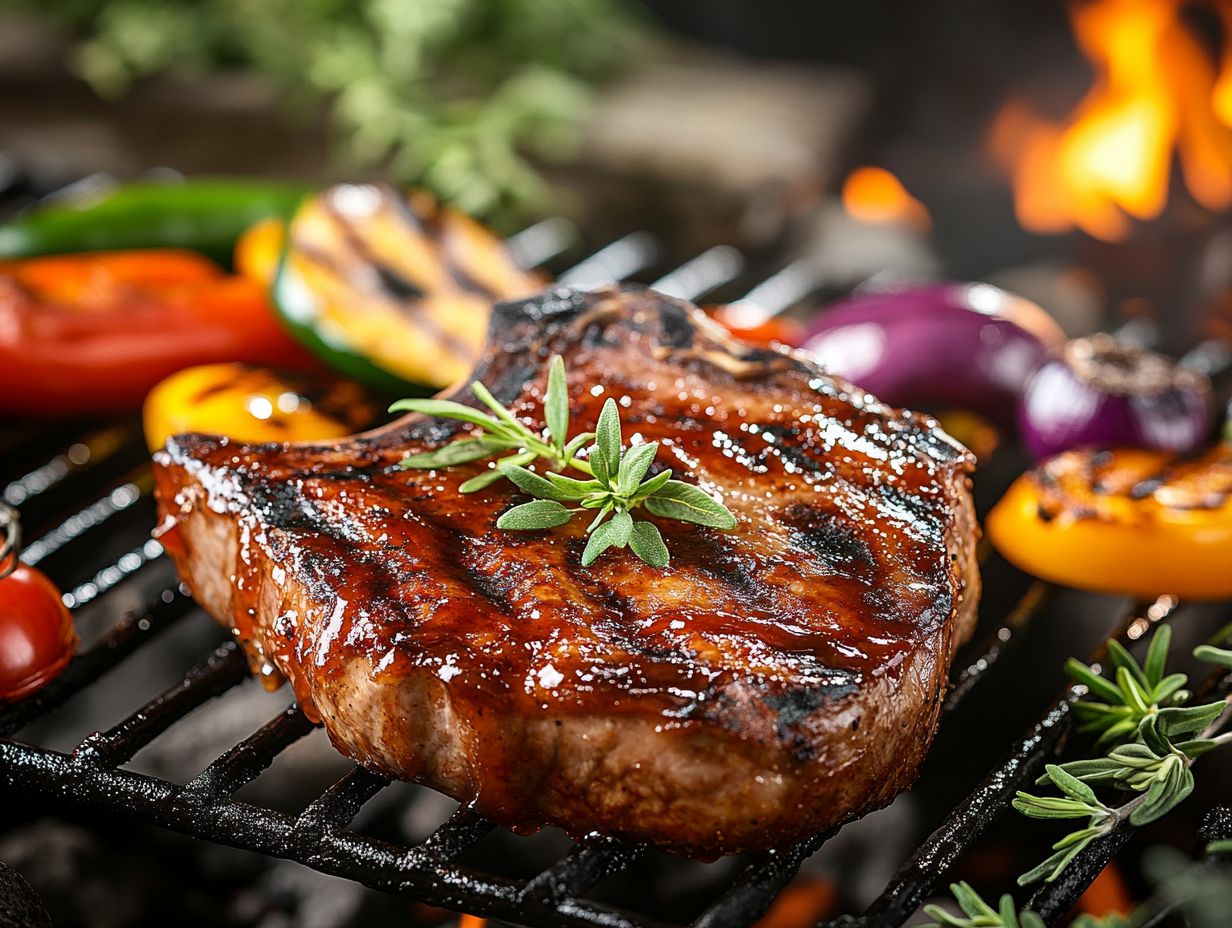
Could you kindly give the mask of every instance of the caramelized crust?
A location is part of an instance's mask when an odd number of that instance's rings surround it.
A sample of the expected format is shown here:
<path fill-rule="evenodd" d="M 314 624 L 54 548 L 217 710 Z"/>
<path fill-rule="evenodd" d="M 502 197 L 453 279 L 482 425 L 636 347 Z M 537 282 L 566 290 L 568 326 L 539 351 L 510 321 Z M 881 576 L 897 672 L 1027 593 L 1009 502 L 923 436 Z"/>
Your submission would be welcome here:
<path fill-rule="evenodd" d="M 437 471 L 402 471 L 395 466 L 404 453 L 438 448 L 470 427 L 414 415 L 339 444 L 249 446 L 203 436 L 177 436 L 155 457 L 164 542 L 200 603 L 237 634 L 269 678 L 288 677 L 305 712 L 321 719 L 340 750 L 369 767 L 440 788 L 511 828 L 559 825 L 576 836 L 596 830 L 701 856 L 778 846 L 883 804 L 912 782 L 932 737 L 954 647 L 969 635 L 979 591 L 967 453 L 927 417 L 891 409 L 821 371 L 802 356 L 736 344 L 694 309 L 649 291 L 609 288 L 589 293 L 562 289 L 496 308 L 487 348 L 475 375 L 517 414 L 538 428 L 549 357 L 565 355 L 574 433 L 592 427 L 607 396 L 620 402 L 626 441 L 659 440 L 658 462 L 720 497 L 740 522 L 728 533 L 656 518 L 673 559 L 665 570 L 652 569 L 622 550 L 581 568 L 584 520 L 540 534 L 496 531 L 498 514 L 526 498 L 505 481 L 467 497 L 456 491 L 484 462 Z"/>

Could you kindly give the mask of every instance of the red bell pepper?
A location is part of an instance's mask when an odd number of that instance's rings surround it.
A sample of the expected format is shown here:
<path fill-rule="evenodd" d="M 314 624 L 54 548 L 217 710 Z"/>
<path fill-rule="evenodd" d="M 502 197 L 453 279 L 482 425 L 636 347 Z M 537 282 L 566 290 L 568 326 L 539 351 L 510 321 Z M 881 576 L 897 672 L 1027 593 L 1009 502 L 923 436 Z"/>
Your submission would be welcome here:
<path fill-rule="evenodd" d="M 0 262 L 0 413 L 59 415 L 138 409 L 147 391 L 168 375 L 188 366 L 223 361 L 237 361 L 313 369 L 315 365 L 278 323 L 262 284 L 227 274 L 210 260 L 189 251 L 161 249 L 94 253 Z"/>

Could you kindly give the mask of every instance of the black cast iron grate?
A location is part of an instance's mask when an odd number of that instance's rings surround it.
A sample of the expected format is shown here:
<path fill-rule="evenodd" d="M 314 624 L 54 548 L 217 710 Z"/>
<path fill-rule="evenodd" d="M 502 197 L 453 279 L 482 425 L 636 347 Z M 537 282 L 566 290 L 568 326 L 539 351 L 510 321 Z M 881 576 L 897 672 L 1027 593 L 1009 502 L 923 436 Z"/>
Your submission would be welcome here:
<path fill-rule="evenodd" d="M 349 827 L 362 807 L 390 785 L 389 780 L 356 766 L 295 815 L 239 801 L 234 794 L 268 768 L 280 753 L 314 729 L 293 704 L 183 784 L 125 769 L 132 758 L 196 709 L 247 680 L 247 662 L 234 641 L 217 647 L 171 687 L 107 730 L 92 734 L 66 753 L 14 737 L 125 662 L 137 649 L 197 609 L 177 586 L 158 590 L 145 606 L 122 617 L 102 639 L 76 657 L 58 678 L 28 699 L 0 709 L 0 788 L 19 788 L 145 821 L 202 839 L 296 861 L 321 871 L 431 904 L 529 925 L 653 928 L 671 923 L 595 902 L 587 891 L 637 862 L 646 849 L 599 836 L 575 844 L 556 862 L 527 880 L 480 871 L 458 859 L 497 827 L 463 806 L 417 845 L 399 845 L 358 833 Z M 75 609 L 116 592 L 164 555 L 157 542 L 143 542 L 107 564 L 92 566 L 85 542 L 150 494 L 151 482 L 139 431 L 131 422 L 86 430 L 36 467 L 15 475 L 0 474 L 2 498 L 20 509 L 53 492 L 68 493 L 71 514 L 25 547 L 28 562 L 68 556 L 94 573 L 64 596 Z M 825 924 L 831 928 L 902 926 L 941 885 L 949 870 L 1061 747 L 1070 726 L 1070 707 L 1083 691 L 1072 686 L 1044 709 L 1037 722 L 1009 745 L 1005 755 L 912 853 L 872 905 L 860 915 L 845 915 Z M 832 836 L 830 831 L 783 850 L 749 857 L 727 890 L 710 902 L 692 924 L 697 928 L 751 925 L 763 914 L 805 861 Z M 1035 582 L 1003 616 L 981 619 L 982 639 L 959 654 L 942 722 L 996 666 L 1050 599 L 1047 586 Z M 1029 904 L 1055 925 L 1133 833 L 1128 824 L 1081 853 L 1061 879 L 1036 893 Z M 654 262 L 654 240 L 640 232 L 607 246 L 564 275 L 575 282 L 633 275 Z M 730 249 L 715 249 L 658 280 L 662 287 L 685 296 L 698 296 L 738 276 L 741 261 Z M 1166 597 L 1133 605 L 1109 636 L 1129 641 L 1175 613 L 1179 604 Z M 0 433 L 0 462 L 26 459 L 57 433 L 45 426 L 13 426 Z M 517 242 L 528 265 L 551 256 L 560 226 L 541 226 Z M 71 490 L 104 462 L 118 463 L 119 474 L 102 494 L 85 502 Z M 794 269 L 784 291 L 791 302 L 803 295 Z M 1227 811 L 1214 811 L 1208 827 L 1229 830 Z M 1226 691 L 1228 679 L 1211 678 L 1206 686 Z"/>

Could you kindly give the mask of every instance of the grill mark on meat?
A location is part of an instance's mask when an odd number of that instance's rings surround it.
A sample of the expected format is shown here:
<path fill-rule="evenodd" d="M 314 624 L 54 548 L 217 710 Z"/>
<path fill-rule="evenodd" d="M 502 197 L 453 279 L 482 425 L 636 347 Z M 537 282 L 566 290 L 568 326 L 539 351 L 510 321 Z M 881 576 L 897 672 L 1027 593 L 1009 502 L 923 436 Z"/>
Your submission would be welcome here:
<path fill-rule="evenodd" d="M 261 477 L 253 477 L 246 489 L 254 511 L 262 523 L 270 527 L 286 531 L 313 532 L 343 541 L 354 540 L 355 532 L 346 526 L 337 524 L 327 517 L 318 504 L 306 497 L 295 483 L 271 480 Z"/>
<path fill-rule="evenodd" d="M 779 740 L 791 745 L 794 757 L 801 762 L 806 762 L 816 756 L 816 747 L 803 729 L 804 725 L 816 712 L 846 696 L 857 692 L 859 679 L 858 675 L 843 671 L 835 671 L 833 681 L 807 688 L 793 688 L 781 693 L 766 694 L 762 699 L 774 714 L 775 732 Z"/>
<path fill-rule="evenodd" d="M 793 503 L 783 511 L 783 520 L 793 528 L 788 538 L 792 548 L 822 560 L 829 565 L 846 567 L 866 574 L 876 567 L 876 562 L 867 540 L 860 535 L 857 525 L 835 513 L 826 512 L 802 503 Z"/>
<path fill-rule="evenodd" d="M 661 318 L 662 332 L 660 343 L 672 348 L 687 348 L 693 344 L 695 329 L 690 317 L 681 305 L 673 303 L 666 303 Z"/>

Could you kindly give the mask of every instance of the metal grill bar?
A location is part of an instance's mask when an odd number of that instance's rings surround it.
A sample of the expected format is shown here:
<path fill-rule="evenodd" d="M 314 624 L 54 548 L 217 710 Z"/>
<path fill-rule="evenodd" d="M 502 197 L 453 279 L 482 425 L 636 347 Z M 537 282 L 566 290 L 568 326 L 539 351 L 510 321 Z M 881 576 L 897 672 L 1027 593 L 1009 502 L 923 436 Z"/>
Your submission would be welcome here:
<path fill-rule="evenodd" d="M 188 671 L 180 681 L 107 732 L 91 734 L 78 748 L 75 754 L 103 766 L 112 767 L 127 762 L 139 751 L 194 709 L 244 681 L 248 675 L 247 663 L 236 642 L 228 641 L 206 659 Z"/>
<path fill-rule="evenodd" d="M 478 813 L 468 807 L 461 807 L 446 822 L 439 827 L 421 844 L 411 850 L 412 856 L 427 857 L 440 861 L 451 861 L 493 831 L 496 826 Z"/>
<path fill-rule="evenodd" d="M 556 906 L 565 900 L 578 895 L 599 881 L 629 867 L 645 854 L 645 846 L 626 844 L 611 838 L 598 838 L 584 844 L 576 845 L 558 862 L 532 879 L 523 890 L 520 899 L 525 902 L 534 901 L 546 906 Z"/>
<path fill-rule="evenodd" d="M 59 752 L 32 749 L 0 739 L 0 787 L 38 782 L 52 795 L 69 802 L 84 802 L 127 817 L 133 817 L 218 843 L 296 860 L 325 872 L 360 882 L 373 888 L 410 895 L 429 904 L 470 911 L 514 921 L 601 928 L 667 928 L 662 923 L 575 899 L 557 910 L 520 897 L 524 883 L 490 876 L 456 864 L 442 867 L 440 857 L 421 858 L 400 847 L 350 832 L 333 832 L 306 844 L 297 839 L 296 818 L 270 810 L 226 800 L 203 804 L 191 789 L 130 771 L 100 768 Z"/>
<path fill-rule="evenodd" d="M 755 856 L 747 865 L 734 884 L 720 900 L 705 911 L 693 922 L 693 928 L 724 928 L 731 925 L 749 925 L 765 914 L 781 890 L 794 878 L 803 862 L 816 851 L 840 829 L 835 828 L 825 833 L 819 834 L 788 849 Z"/>
<path fill-rule="evenodd" d="M 1038 581 L 1033 583 L 1008 615 L 1001 626 L 987 639 L 975 658 L 968 663 L 953 679 L 942 708 L 943 716 L 957 707 L 970 691 L 995 663 L 1008 652 L 1014 641 L 1018 640 L 1018 634 L 1042 608 L 1051 590 L 1047 584 Z"/>
<path fill-rule="evenodd" d="M 66 519 L 52 530 L 23 549 L 22 560 L 33 567 L 48 557 L 57 553 L 71 542 L 87 532 L 100 526 L 118 514 L 127 510 L 152 491 L 152 480 L 148 465 L 144 465 L 117 486 L 88 506 Z"/>
<path fill-rule="evenodd" d="M 335 831 L 348 826 L 366 803 L 391 784 L 389 779 L 357 765 L 334 784 L 323 794 L 306 808 L 297 821 L 296 830 L 302 834 L 322 834 L 328 831 Z"/>
<path fill-rule="evenodd" d="M 293 704 L 252 735 L 215 760 L 200 774 L 186 785 L 185 790 L 207 800 L 210 796 L 219 798 L 229 796 L 261 774 L 283 750 L 311 732 L 315 725 Z"/>
<path fill-rule="evenodd" d="M 177 590 L 166 590 L 156 604 L 147 611 L 127 616 L 120 620 L 115 629 L 91 649 L 73 659 L 61 674 L 33 695 L 0 711 L 0 738 L 6 738 L 56 707 L 110 670 L 152 637 L 164 630 L 195 606 L 185 594 Z"/>
<path fill-rule="evenodd" d="M 19 506 L 61 484 L 66 480 L 108 459 L 126 445 L 130 445 L 139 438 L 135 428 L 127 424 L 105 427 L 93 432 L 67 447 L 44 464 L 8 483 L 3 490 L 3 501 L 15 506 Z"/>

